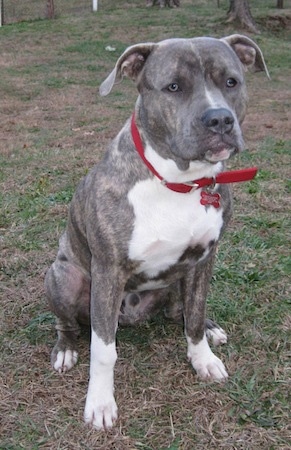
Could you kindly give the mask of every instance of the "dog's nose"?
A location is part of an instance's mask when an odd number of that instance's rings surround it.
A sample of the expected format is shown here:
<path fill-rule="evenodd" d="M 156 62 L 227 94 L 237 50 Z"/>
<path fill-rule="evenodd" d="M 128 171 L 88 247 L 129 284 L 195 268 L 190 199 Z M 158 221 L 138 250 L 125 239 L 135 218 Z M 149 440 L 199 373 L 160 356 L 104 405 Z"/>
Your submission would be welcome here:
<path fill-rule="evenodd" d="M 232 130 L 234 122 L 234 118 L 232 112 L 225 108 L 218 108 L 216 109 L 208 109 L 203 115 L 201 119 L 204 126 L 216 133 L 223 134 L 228 133 Z"/>

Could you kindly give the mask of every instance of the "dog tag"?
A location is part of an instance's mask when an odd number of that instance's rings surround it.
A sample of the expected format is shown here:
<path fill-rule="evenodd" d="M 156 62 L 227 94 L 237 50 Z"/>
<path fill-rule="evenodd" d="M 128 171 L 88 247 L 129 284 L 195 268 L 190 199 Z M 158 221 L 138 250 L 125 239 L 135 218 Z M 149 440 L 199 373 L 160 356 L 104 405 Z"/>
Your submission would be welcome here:
<path fill-rule="evenodd" d="M 220 206 L 220 194 L 218 193 L 213 193 L 205 191 L 201 191 L 201 196 L 200 203 L 205 206 L 212 206 L 216 208 L 219 208 Z"/>

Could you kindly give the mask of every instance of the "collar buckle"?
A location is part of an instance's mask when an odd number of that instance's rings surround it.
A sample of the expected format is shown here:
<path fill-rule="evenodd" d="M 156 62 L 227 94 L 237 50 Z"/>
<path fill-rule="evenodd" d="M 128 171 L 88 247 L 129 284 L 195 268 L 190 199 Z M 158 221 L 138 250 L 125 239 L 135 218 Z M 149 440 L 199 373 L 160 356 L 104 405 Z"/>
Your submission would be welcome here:
<path fill-rule="evenodd" d="M 207 189 L 209 192 L 213 192 L 215 188 L 216 184 L 216 177 L 214 176 L 213 175 L 212 180 L 211 184 L 207 187 Z"/>
<path fill-rule="evenodd" d="M 171 190 L 178 192 L 189 193 L 193 191 L 193 190 L 197 190 L 200 186 L 199 184 L 194 181 L 190 181 L 183 183 L 179 183 L 169 182 L 165 179 L 161 179 L 160 181 L 162 185 L 166 187 Z"/>
<path fill-rule="evenodd" d="M 199 184 L 194 181 L 188 181 L 183 183 L 184 185 L 192 187 L 192 190 L 195 190 L 199 188 Z"/>

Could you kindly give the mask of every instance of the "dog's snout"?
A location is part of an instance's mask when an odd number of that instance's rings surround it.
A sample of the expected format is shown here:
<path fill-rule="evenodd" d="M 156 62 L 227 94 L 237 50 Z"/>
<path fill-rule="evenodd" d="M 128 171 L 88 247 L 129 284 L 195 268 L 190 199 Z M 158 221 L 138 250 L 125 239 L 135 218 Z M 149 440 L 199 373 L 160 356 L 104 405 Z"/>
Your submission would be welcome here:
<path fill-rule="evenodd" d="M 216 133 L 223 134 L 228 133 L 232 130 L 234 123 L 234 119 L 233 115 L 229 109 L 223 108 L 217 108 L 215 109 L 208 109 L 203 115 L 201 119 L 204 126 L 212 131 Z"/>

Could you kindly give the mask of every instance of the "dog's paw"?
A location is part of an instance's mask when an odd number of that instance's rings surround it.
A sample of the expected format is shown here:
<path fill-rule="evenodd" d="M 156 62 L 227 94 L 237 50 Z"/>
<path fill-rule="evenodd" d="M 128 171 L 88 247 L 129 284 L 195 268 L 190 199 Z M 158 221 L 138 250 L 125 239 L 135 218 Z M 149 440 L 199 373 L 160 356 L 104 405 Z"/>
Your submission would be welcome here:
<path fill-rule="evenodd" d="M 206 335 L 208 339 L 212 340 L 213 344 L 216 346 L 227 343 L 227 335 L 225 331 L 221 328 L 219 326 L 215 326 L 215 327 L 207 329 L 206 330 Z"/>
<path fill-rule="evenodd" d="M 113 395 L 110 395 L 107 399 L 104 394 L 94 392 L 94 395 L 88 391 L 84 414 L 84 421 L 98 430 L 108 429 L 112 427 L 114 423 L 117 418 L 117 406 Z"/>
<path fill-rule="evenodd" d="M 68 371 L 76 364 L 78 359 L 78 355 L 77 351 L 66 349 L 68 350 L 62 351 L 58 351 L 56 355 L 54 357 L 52 363 L 53 367 L 57 372 L 62 373 Z"/>
<path fill-rule="evenodd" d="M 187 337 L 188 345 L 188 349 L 187 356 L 193 367 L 197 373 L 198 377 L 204 380 L 223 381 L 228 378 L 228 375 L 224 365 L 220 359 L 214 355 L 209 346 L 205 335 L 204 337 L 199 343 L 195 345 L 189 337 Z"/>
<path fill-rule="evenodd" d="M 200 359 L 193 361 L 191 361 L 194 369 L 197 373 L 197 376 L 203 380 L 223 381 L 227 379 L 228 377 L 225 367 L 221 360 L 217 357 L 213 353 L 206 358 L 204 356 Z"/>

